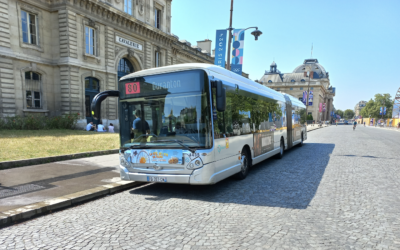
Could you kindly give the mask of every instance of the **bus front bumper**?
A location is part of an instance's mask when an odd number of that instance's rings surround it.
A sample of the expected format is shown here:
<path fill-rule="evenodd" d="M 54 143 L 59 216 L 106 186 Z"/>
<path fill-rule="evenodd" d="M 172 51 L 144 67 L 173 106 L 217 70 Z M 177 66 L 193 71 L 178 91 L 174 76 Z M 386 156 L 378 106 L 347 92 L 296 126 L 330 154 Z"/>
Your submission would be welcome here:
<path fill-rule="evenodd" d="M 173 183 L 181 184 L 202 185 L 207 185 L 216 183 L 212 178 L 204 178 L 204 172 L 208 176 L 207 171 L 204 171 L 205 167 L 198 169 L 194 170 L 191 175 L 175 174 L 160 174 L 140 173 L 136 173 L 130 172 L 124 167 L 120 165 L 120 174 L 122 180 L 145 182 Z"/>

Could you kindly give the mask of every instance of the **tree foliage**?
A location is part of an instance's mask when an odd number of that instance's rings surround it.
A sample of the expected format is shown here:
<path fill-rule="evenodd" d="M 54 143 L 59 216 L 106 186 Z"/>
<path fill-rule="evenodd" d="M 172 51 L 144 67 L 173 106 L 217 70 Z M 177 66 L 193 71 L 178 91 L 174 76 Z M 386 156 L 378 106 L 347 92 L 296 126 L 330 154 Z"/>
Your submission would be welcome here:
<path fill-rule="evenodd" d="M 342 119 L 344 116 L 344 112 L 343 111 L 339 109 L 340 110 L 336 110 L 336 114 L 340 116 Z"/>
<path fill-rule="evenodd" d="M 369 118 L 371 115 L 371 118 L 382 118 L 382 116 L 380 113 L 380 107 L 386 107 L 386 115 L 383 115 L 383 118 L 391 118 L 392 115 L 393 101 L 390 94 L 376 94 L 374 100 L 372 98 L 371 100 L 367 102 L 366 106 L 361 110 L 361 116 L 365 118 Z"/>
<path fill-rule="evenodd" d="M 355 115 L 355 112 L 354 111 L 350 109 L 346 109 L 344 112 L 344 118 L 347 119 L 353 119 Z"/>

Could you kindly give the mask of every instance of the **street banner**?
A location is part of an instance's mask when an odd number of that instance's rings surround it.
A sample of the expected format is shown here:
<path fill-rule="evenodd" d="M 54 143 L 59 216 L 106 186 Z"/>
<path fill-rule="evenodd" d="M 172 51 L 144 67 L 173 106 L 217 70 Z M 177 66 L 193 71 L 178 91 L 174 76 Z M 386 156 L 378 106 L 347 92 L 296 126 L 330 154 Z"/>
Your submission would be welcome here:
<path fill-rule="evenodd" d="M 382 107 L 380 107 L 380 115 L 382 115 Z"/>
<path fill-rule="evenodd" d="M 384 107 L 383 110 L 383 115 L 386 115 L 386 107 Z"/>
<path fill-rule="evenodd" d="M 232 56 L 231 67 L 231 71 L 240 75 L 242 75 L 243 58 L 244 38 L 245 33 L 245 29 L 236 29 L 233 31 L 232 44 Z"/>
<path fill-rule="evenodd" d="M 215 57 L 214 64 L 223 68 L 225 68 L 225 58 L 226 52 L 227 34 L 227 30 L 225 29 L 221 30 L 217 30 L 216 32 L 215 49 Z"/>
<path fill-rule="evenodd" d="M 319 103 L 319 112 L 322 112 L 322 103 Z"/>
<path fill-rule="evenodd" d="M 311 106 L 312 106 L 313 100 L 313 92 L 311 89 L 309 95 L 309 100 L 308 105 Z"/>
<path fill-rule="evenodd" d="M 323 112 L 327 111 L 326 110 L 326 103 L 323 103 Z"/>
<path fill-rule="evenodd" d="M 307 95 L 307 91 L 303 91 L 303 97 L 302 101 L 306 106 Z"/>

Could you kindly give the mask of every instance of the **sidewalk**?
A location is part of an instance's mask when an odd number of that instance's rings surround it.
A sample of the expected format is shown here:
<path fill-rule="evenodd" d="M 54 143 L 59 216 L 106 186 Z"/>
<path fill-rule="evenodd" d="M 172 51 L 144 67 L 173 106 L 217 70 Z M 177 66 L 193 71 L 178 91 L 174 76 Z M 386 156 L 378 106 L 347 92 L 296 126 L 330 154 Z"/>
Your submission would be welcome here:
<path fill-rule="evenodd" d="M 389 130 L 393 131 L 400 132 L 400 129 L 398 129 L 395 127 L 382 127 L 376 126 L 378 127 L 372 126 L 366 126 L 366 127 L 378 129 L 382 129 Z"/>
<path fill-rule="evenodd" d="M 118 154 L 112 154 L 110 155 L 98 156 L 57 162 L 3 170 L 0 171 L 0 227 L 22 219 L 41 214 L 58 208 L 65 207 L 97 197 L 106 195 L 124 189 L 139 185 L 139 182 L 125 181 L 121 181 L 119 171 L 119 158 Z M 24 211 L 26 215 L 19 215 Z M 30 212 L 29 217 L 25 212 Z"/>
<path fill-rule="evenodd" d="M 322 127 L 319 127 L 318 124 L 313 124 L 315 125 L 307 125 L 307 132 L 310 132 L 317 129 L 323 128 L 329 126 L 327 125 L 322 125 Z"/>

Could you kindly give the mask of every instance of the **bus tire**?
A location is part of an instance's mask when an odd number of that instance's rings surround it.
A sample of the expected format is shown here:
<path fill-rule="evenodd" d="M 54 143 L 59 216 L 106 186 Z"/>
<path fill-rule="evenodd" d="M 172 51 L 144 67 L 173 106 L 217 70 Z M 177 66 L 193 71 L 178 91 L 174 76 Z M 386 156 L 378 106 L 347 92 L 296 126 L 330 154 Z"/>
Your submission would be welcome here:
<path fill-rule="evenodd" d="M 284 143 L 283 139 L 281 139 L 280 146 L 280 150 L 279 152 L 276 156 L 277 159 L 282 159 L 284 154 Z"/>
<path fill-rule="evenodd" d="M 246 178 L 250 169 L 250 160 L 249 155 L 246 149 L 244 149 L 242 150 L 241 159 L 242 164 L 241 167 L 241 171 L 235 175 L 235 178 L 239 180 L 242 180 Z"/>
<path fill-rule="evenodd" d="M 303 132 L 301 135 L 301 141 L 298 145 L 298 147 L 302 147 L 303 145 L 304 138 L 303 137 Z"/>

